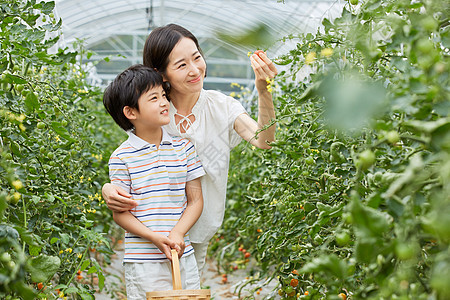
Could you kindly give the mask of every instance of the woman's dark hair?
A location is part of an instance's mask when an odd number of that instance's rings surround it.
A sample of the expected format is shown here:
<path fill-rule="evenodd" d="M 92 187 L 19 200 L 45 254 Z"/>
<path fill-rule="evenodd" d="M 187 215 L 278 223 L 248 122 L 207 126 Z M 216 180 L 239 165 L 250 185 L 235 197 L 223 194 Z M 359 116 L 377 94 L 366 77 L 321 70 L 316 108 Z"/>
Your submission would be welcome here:
<path fill-rule="evenodd" d="M 134 128 L 133 124 L 130 121 L 124 114 L 123 110 L 125 106 L 137 109 L 139 112 L 138 101 L 142 94 L 155 87 L 159 86 L 163 86 L 163 78 L 158 72 L 153 69 L 140 64 L 136 64 L 128 68 L 116 77 L 107 87 L 104 92 L 103 99 L 103 104 L 108 112 L 119 126 L 126 131 Z"/>
<path fill-rule="evenodd" d="M 148 36 L 143 49 L 143 64 L 148 67 L 155 69 L 162 74 L 165 74 L 169 61 L 169 56 L 176 44 L 184 37 L 191 39 L 195 44 L 201 55 L 203 56 L 203 53 L 199 45 L 197 38 L 188 30 L 181 26 L 174 24 L 168 24 L 168 25 L 156 28 Z"/>

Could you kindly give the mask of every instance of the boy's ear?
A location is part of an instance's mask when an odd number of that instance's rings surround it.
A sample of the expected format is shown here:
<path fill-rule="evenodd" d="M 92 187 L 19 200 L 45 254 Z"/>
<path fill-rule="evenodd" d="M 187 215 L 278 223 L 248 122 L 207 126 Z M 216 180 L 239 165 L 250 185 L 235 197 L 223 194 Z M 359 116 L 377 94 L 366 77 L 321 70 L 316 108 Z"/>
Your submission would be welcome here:
<path fill-rule="evenodd" d="M 136 115 L 137 110 L 134 108 L 127 106 L 126 105 L 123 109 L 123 112 L 126 118 L 129 119 L 136 119 L 137 117 L 137 113 Z"/>

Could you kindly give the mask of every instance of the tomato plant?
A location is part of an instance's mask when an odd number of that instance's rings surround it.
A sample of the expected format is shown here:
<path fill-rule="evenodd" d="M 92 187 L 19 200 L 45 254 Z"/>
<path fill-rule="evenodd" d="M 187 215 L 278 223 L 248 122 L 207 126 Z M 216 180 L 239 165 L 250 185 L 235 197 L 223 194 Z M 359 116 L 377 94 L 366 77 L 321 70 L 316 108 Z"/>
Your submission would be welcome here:
<path fill-rule="evenodd" d="M 309 299 L 333 298 L 410 299 L 447 299 L 450 295 L 444 280 L 449 277 L 450 261 L 448 256 L 450 237 L 450 140 L 448 59 L 450 43 L 447 10 L 443 1 L 352 1 L 344 8 L 341 16 L 332 21 L 324 18 L 322 29 L 314 34 L 302 34 L 285 38 L 298 42 L 295 48 L 275 61 L 286 67 L 277 78 L 278 91 L 274 91 L 277 108 L 277 137 L 270 150 L 259 150 L 243 143 L 232 152 L 225 221 L 210 249 L 224 269 L 228 269 L 239 260 L 238 247 L 248 249 L 255 264 L 249 269 L 254 278 L 277 280 L 278 284 L 274 292 L 287 299 L 296 294 Z M 298 286 L 291 286 L 293 278 L 298 279 Z M 298 270 L 298 275 L 291 274 L 293 269 Z"/>
<path fill-rule="evenodd" d="M 109 242 L 105 235 L 111 228 L 111 218 L 99 194 L 101 185 L 108 180 L 106 168 L 108 157 L 120 135 L 104 112 L 101 101 L 101 89 L 90 84 L 87 78 L 91 70 L 82 60 L 88 54 L 80 42 L 73 45 L 75 50 L 57 49 L 61 20 L 56 20 L 53 13 L 55 2 L 19 1 L 6 0 L 0 4 L 0 16 L 2 21 L 0 27 L 0 70 L 1 74 L 0 111 L 0 298 L 5 299 L 20 297 L 24 299 L 57 298 L 60 293 L 71 298 L 94 299 L 95 288 L 102 289 L 104 280 L 102 267 L 112 253 Z M 75 281 L 78 269 L 100 279 L 97 286 Z M 104 258 L 88 250 L 94 247 Z"/>

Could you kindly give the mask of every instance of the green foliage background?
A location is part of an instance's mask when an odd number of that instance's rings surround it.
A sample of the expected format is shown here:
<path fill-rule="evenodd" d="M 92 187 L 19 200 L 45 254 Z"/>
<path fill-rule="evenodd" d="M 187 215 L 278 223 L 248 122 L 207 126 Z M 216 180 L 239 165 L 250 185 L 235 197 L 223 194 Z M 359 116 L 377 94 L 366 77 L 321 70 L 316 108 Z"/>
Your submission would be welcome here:
<path fill-rule="evenodd" d="M 271 298 L 339 299 L 338 294 L 343 293 L 355 299 L 446 299 L 450 297 L 448 286 L 450 263 L 450 140 L 448 55 L 449 51 L 449 8 L 444 1 L 362 1 L 356 5 L 347 4 L 340 18 L 323 21 L 324 28 L 315 34 L 286 37 L 297 42 L 297 47 L 276 62 L 289 68 L 277 77 L 277 140 L 269 151 L 255 149 L 243 143 L 233 152 L 224 225 L 210 249 L 226 272 L 246 267 L 245 252 L 249 252 L 255 265 L 250 271 L 251 278 L 239 287 L 271 278 L 279 283 Z"/>
<path fill-rule="evenodd" d="M 81 60 L 93 54 L 83 50 L 81 42 L 74 45 L 75 50 L 59 49 L 47 51 L 58 42 L 61 20 L 56 20 L 53 14 L 54 2 L 20 1 L 7 0 L 0 3 L 0 40 L 1 44 L 0 55 L 1 88 L 0 93 L 0 250 L 0 299 L 19 297 L 26 299 L 43 298 L 54 299 L 61 293 L 72 298 L 94 299 L 93 277 L 97 277 L 99 289 L 103 289 L 104 279 L 101 266 L 107 262 L 111 253 L 109 236 L 104 235 L 111 230 L 112 220 L 100 195 L 101 185 L 108 181 L 107 162 L 110 153 L 123 137 L 106 114 L 101 101 L 103 91 L 89 84 L 88 75 L 92 66 L 83 64 Z M 80 280 L 76 271 L 81 271 L 84 279 Z M 92 278 L 89 283 L 85 277 Z"/>

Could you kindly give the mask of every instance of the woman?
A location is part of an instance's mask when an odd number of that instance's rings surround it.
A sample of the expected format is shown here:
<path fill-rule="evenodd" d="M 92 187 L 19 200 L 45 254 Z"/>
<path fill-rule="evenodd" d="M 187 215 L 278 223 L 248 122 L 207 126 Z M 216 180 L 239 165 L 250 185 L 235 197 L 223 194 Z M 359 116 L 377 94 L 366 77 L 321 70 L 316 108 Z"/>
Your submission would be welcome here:
<path fill-rule="evenodd" d="M 255 135 L 275 118 L 272 96 L 267 89 L 267 78 L 272 79 L 277 75 L 277 69 L 264 52 L 250 56 L 251 65 L 255 74 L 255 84 L 259 95 L 258 110 L 258 122 L 253 120 L 238 101 L 217 91 L 203 90 L 203 82 L 206 75 L 206 64 L 196 37 L 188 30 L 178 25 L 170 24 L 154 29 L 148 37 L 143 52 L 143 64 L 158 70 L 168 84 L 170 103 L 169 114 L 171 121 L 165 128 L 171 134 L 190 139 L 195 145 L 198 155 L 207 174 L 201 179 L 204 204 L 202 216 L 190 231 L 190 239 L 193 246 L 200 275 L 204 266 L 208 243 L 222 224 L 224 214 L 227 180 L 229 166 L 230 150 L 239 143 L 242 138 L 259 148 L 270 149 L 269 143 L 275 140 L 275 124 Z M 116 186 L 108 183 L 103 186 L 102 192 L 108 206 L 113 211 L 131 210 L 137 203 L 130 199 L 131 196 Z"/>

